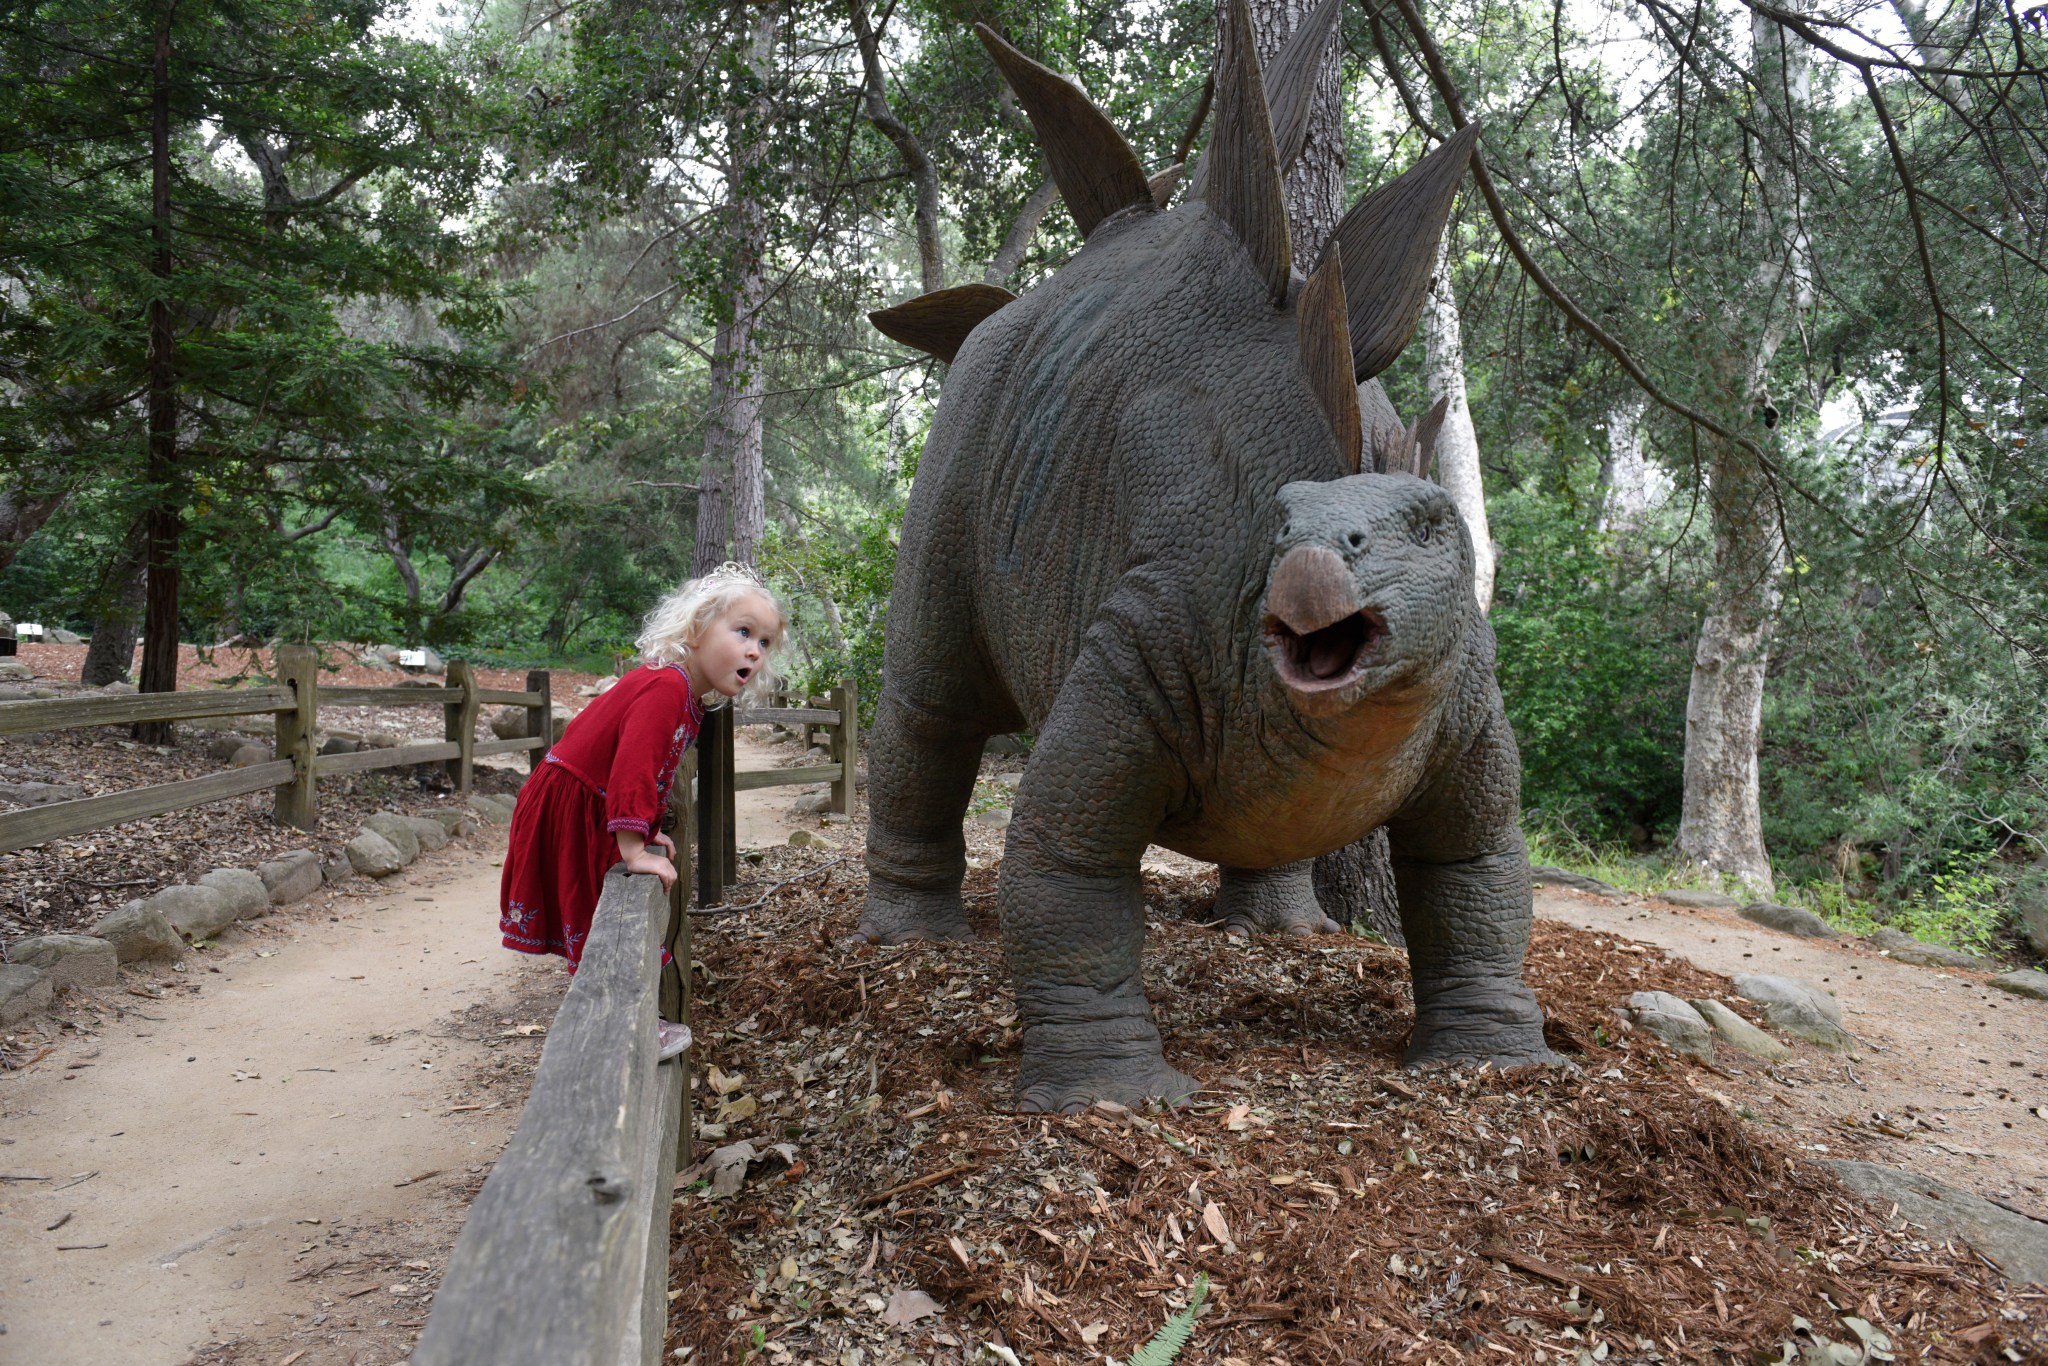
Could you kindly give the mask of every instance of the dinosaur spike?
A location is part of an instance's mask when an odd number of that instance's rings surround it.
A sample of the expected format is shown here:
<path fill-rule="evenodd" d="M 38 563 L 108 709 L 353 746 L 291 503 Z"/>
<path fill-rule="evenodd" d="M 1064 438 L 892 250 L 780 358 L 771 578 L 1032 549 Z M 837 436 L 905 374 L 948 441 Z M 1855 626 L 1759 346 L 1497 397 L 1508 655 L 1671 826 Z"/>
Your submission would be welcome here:
<path fill-rule="evenodd" d="M 1084 239 L 1103 218 L 1126 208 L 1155 203 L 1142 165 L 1120 132 L 1074 83 L 1018 51 L 986 24 L 976 22 L 975 29 L 1029 116 L 1054 179 Z"/>
<path fill-rule="evenodd" d="M 1002 288 L 977 282 L 925 294 L 890 308 L 869 313 L 870 322 L 887 337 L 927 353 L 950 364 L 972 330 L 986 318 L 1017 298 Z"/>
<path fill-rule="evenodd" d="M 1406 343 L 1416 326 L 1451 203 L 1469 165 L 1480 133 L 1477 123 L 1465 127 L 1398 178 L 1360 200 L 1339 224 L 1328 249 L 1343 255 L 1350 314 L 1350 336 L 1356 376 L 1362 380 L 1385 370 Z"/>
<path fill-rule="evenodd" d="M 1439 399 L 1409 430 L 1407 436 L 1412 462 L 1411 472 L 1418 478 L 1428 479 L 1432 477 L 1436 444 L 1448 412 L 1448 396 Z"/>
<path fill-rule="evenodd" d="M 1209 155 L 1212 161 L 1204 195 L 1211 208 L 1232 228 L 1250 256 L 1276 307 L 1284 304 L 1289 284 L 1292 254 L 1277 150 L 1254 46 L 1247 0 L 1225 0 L 1225 21 L 1216 94 L 1216 122 Z"/>
<path fill-rule="evenodd" d="M 1150 176 L 1148 184 L 1155 205 L 1161 209 L 1165 208 L 1182 179 L 1185 168 L 1184 163 L 1176 163 Z"/>
<path fill-rule="evenodd" d="M 1280 172 L 1283 179 L 1304 150 L 1315 82 L 1323 57 L 1336 26 L 1341 0 L 1324 0 L 1317 10 L 1308 16 L 1265 69 L 1264 77 Z M 1190 179 L 1189 198 L 1203 198 L 1207 180 L 1208 157 L 1205 151 Z"/>
<path fill-rule="evenodd" d="M 1362 417 L 1351 357 L 1341 258 L 1332 253 L 1310 277 L 1296 302 L 1296 320 L 1304 367 L 1350 471 L 1359 472 L 1361 460 Z"/>

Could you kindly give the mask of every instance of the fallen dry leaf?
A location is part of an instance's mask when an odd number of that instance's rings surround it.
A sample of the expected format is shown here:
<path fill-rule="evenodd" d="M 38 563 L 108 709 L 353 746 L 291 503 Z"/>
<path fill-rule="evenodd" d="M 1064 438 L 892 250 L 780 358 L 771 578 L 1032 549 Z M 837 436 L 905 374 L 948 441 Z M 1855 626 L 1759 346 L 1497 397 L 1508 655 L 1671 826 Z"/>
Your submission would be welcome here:
<path fill-rule="evenodd" d="M 941 1313 L 941 1308 L 931 1297 L 921 1290 L 912 1288 L 902 1288 L 893 1293 L 883 1314 L 884 1322 L 893 1327 L 904 1327 L 920 1319 Z"/>
<path fill-rule="evenodd" d="M 1206 1204 L 1202 1213 L 1202 1223 L 1204 1228 L 1218 1244 L 1227 1244 L 1231 1242 L 1230 1232 L 1223 1213 L 1217 1202 L 1211 1201 Z"/>

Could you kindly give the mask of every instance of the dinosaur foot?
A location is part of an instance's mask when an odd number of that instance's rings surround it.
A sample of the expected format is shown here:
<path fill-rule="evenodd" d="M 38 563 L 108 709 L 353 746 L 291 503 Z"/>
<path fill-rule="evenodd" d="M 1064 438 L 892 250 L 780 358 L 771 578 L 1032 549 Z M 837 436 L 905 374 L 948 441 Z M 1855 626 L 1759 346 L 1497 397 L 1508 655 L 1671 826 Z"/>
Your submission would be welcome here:
<path fill-rule="evenodd" d="M 1158 1034 L 1142 994 L 1119 991 L 1097 993 L 1085 988 L 1063 987 L 1048 993 L 1019 992 L 1026 1023 L 1017 1095 L 1020 1111 L 1077 1113 L 1103 1100 L 1135 1108 L 1152 1099 L 1182 1104 L 1199 1088 L 1196 1080 L 1166 1064 Z M 1050 1019 L 1031 1009 L 1033 995 L 1056 996 L 1066 1008 Z"/>
<path fill-rule="evenodd" d="M 919 940 L 971 940 L 976 938 L 958 891 L 938 891 L 892 886 L 875 877 L 870 883 L 864 913 L 855 934 L 847 939 L 846 944 L 876 943 L 891 944 Z"/>
<path fill-rule="evenodd" d="M 1543 1017 L 1532 992 L 1520 981 L 1479 981 L 1424 996 L 1404 1061 L 1410 1066 L 1457 1062 L 1489 1062 L 1499 1069 L 1534 1065 L 1573 1068 L 1574 1064 L 1548 1047 L 1543 1034 Z"/>
<path fill-rule="evenodd" d="M 1259 934 L 1285 934 L 1300 937 L 1321 933 L 1342 933 L 1342 926 L 1324 914 L 1314 892 L 1309 863 L 1303 862 L 1266 870 L 1222 869 L 1215 914 L 1222 919 L 1224 932 L 1236 938 Z"/>

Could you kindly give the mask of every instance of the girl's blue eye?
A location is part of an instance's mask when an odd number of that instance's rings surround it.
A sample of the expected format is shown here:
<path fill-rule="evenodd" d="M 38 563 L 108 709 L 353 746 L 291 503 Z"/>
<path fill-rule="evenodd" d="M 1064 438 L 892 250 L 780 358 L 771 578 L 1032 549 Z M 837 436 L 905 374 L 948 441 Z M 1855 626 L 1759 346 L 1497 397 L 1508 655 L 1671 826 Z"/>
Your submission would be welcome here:
<path fill-rule="evenodd" d="M 751 634 L 750 628 L 744 626 L 738 627 L 738 632 L 742 638 L 750 638 Z"/>

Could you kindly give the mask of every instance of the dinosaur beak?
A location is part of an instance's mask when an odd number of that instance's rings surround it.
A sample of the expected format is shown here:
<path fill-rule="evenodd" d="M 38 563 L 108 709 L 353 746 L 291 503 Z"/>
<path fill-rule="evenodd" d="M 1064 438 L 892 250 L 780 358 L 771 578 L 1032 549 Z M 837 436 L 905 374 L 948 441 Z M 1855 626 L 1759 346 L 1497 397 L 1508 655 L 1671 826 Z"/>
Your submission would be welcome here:
<path fill-rule="evenodd" d="M 1355 681 L 1371 661 L 1387 633 L 1383 617 L 1360 604 L 1355 580 L 1349 565 L 1335 551 L 1323 546 L 1298 546 L 1285 553 L 1269 580 L 1264 636 L 1281 680 L 1296 693 L 1319 694 L 1336 691 Z"/>

